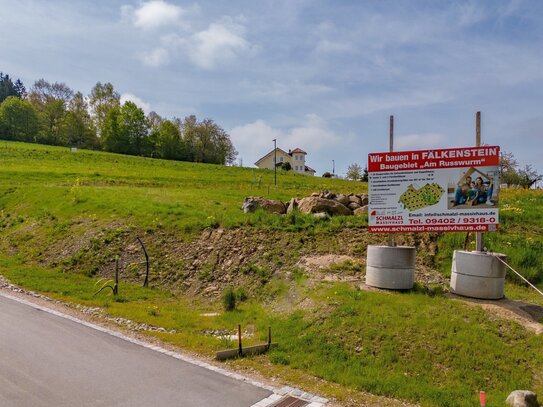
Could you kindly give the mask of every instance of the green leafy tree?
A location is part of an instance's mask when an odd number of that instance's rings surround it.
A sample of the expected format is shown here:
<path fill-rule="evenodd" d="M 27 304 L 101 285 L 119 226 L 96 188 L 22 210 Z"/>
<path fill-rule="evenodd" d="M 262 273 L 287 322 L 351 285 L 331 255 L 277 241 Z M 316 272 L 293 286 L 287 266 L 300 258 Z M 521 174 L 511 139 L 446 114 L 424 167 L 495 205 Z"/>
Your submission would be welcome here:
<path fill-rule="evenodd" d="M 104 149 L 105 150 L 110 152 L 123 153 L 128 141 L 128 140 L 123 137 L 125 136 L 121 130 L 120 125 L 120 107 L 116 106 L 108 110 L 101 126 L 101 142 Z"/>
<path fill-rule="evenodd" d="M 195 116 L 187 116 L 182 123 L 183 137 L 187 148 L 189 161 L 220 164 L 233 164 L 238 153 L 231 142 L 230 137 L 226 132 L 211 119 L 206 119 L 199 123 Z"/>
<path fill-rule="evenodd" d="M 289 171 L 293 168 L 292 167 L 289 161 L 281 163 L 281 169 L 285 171 Z"/>
<path fill-rule="evenodd" d="M 31 103 L 16 96 L 8 96 L 0 105 L 0 137 L 7 140 L 13 140 L 31 142 L 35 141 L 39 127 L 38 115 Z"/>
<path fill-rule="evenodd" d="M 351 180 L 355 180 L 356 181 L 361 179 L 362 177 L 362 169 L 360 165 L 356 163 L 352 163 L 354 164 L 349 165 L 347 171 L 346 178 Z"/>
<path fill-rule="evenodd" d="M 119 117 L 120 121 L 120 129 L 123 134 L 123 138 L 128 141 L 124 152 L 127 154 L 136 155 L 142 155 L 145 140 L 148 135 L 148 126 L 144 111 L 131 101 L 126 101 L 121 108 Z"/>
<path fill-rule="evenodd" d="M 131 101 L 126 101 L 121 108 L 117 107 L 110 109 L 106 116 L 103 126 L 102 139 L 103 137 L 104 148 L 108 151 L 133 155 L 141 155 L 144 150 L 146 139 L 148 135 L 148 127 L 144 112 Z"/>
<path fill-rule="evenodd" d="M 181 160 L 185 159 L 187 155 L 186 149 L 179 126 L 178 126 L 173 122 L 165 119 L 160 125 L 158 130 L 157 147 L 157 151 L 159 156 L 164 159 Z"/>
<path fill-rule="evenodd" d="M 67 106 L 70 102 L 73 96 L 73 92 L 66 84 L 56 82 L 51 84 L 42 78 L 34 83 L 28 96 L 29 100 L 37 111 L 40 119 L 40 129 L 38 141 L 45 144 L 62 145 L 66 145 L 66 140 L 62 137 L 65 135 L 62 131 L 62 124 L 67 110 Z"/>
<path fill-rule="evenodd" d="M 91 91 L 89 98 L 89 102 L 91 110 L 91 116 L 94 122 L 95 127 L 99 135 L 102 135 L 109 111 L 116 108 L 120 107 L 120 97 L 119 93 L 115 91 L 113 85 L 110 83 L 105 83 L 97 82 Z"/>
<path fill-rule="evenodd" d="M 73 146 L 92 149 L 95 149 L 99 148 L 99 141 L 97 138 L 96 130 L 88 111 L 88 104 L 84 96 L 81 92 L 77 92 L 69 103 L 68 110 L 64 118 L 62 125 L 63 138 L 66 142 L 68 146 Z"/>

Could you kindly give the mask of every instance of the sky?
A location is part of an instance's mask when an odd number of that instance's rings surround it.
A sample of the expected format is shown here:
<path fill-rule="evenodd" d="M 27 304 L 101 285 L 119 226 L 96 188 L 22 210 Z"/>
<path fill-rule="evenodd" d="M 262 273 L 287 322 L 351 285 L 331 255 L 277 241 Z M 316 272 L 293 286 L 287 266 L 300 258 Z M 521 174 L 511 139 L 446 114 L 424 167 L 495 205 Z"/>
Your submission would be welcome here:
<path fill-rule="evenodd" d="M 145 110 L 170 118 L 194 114 L 200 119 L 211 118 L 230 134 L 244 166 L 250 166 L 273 148 L 273 138 L 283 150 L 301 148 L 308 152 L 307 162 L 319 175 L 335 166 L 336 173 L 344 175 L 350 163 L 367 164 L 367 153 L 388 151 L 389 115 L 395 116 L 395 150 L 462 147 L 475 145 L 475 111 L 482 111 L 482 142 L 512 152 L 522 165 L 530 164 L 543 174 L 543 1 L 499 0 L 456 1 L 238 0 L 154 1 L 0 0 L 0 70 L 22 80 L 28 89 L 36 79 L 64 82 L 87 95 L 96 82 L 111 82 L 124 100 L 132 100 Z"/>

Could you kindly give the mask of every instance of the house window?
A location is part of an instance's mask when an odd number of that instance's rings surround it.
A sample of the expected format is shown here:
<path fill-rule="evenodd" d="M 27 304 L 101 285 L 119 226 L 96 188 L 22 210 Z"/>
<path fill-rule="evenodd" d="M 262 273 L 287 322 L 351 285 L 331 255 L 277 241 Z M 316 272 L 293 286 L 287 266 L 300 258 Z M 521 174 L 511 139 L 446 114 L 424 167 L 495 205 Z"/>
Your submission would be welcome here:
<path fill-rule="evenodd" d="M 283 162 L 284 157 L 280 157 L 280 162 Z"/>
<path fill-rule="evenodd" d="M 273 159 L 273 163 L 275 164 L 276 160 L 275 156 Z"/>

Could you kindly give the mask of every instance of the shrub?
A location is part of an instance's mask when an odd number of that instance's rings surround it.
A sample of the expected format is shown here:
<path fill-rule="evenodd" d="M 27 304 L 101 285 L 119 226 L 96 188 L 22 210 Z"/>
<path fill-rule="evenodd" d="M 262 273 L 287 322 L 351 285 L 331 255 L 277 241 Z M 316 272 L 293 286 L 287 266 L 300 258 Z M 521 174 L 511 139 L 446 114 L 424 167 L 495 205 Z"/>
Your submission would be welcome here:
<path fill-rule="evenodd" d="M 227 288 L 223 295 L 223 301 L 224 309 L 227 311 L 231 311 L 235 310 L 236 306 L 236 294 L 232 288 Z"/>

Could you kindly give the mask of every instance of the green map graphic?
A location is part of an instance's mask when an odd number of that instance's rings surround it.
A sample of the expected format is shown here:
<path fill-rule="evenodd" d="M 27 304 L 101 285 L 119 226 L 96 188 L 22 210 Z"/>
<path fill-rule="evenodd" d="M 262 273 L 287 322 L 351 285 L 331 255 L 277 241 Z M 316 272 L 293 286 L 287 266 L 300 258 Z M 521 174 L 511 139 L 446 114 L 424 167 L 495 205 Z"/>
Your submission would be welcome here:
<path fill-rule="evenodd" d="M 439 184 L 435 183 L 425 185 L 421 188 L 417 190 L 411 183 L 405 192 L 401 196 L 399 200 L 409 211 L 414 211 L 425 207 L 434 205 L 438 202 L 445 191 L 443 189 Z"/>

